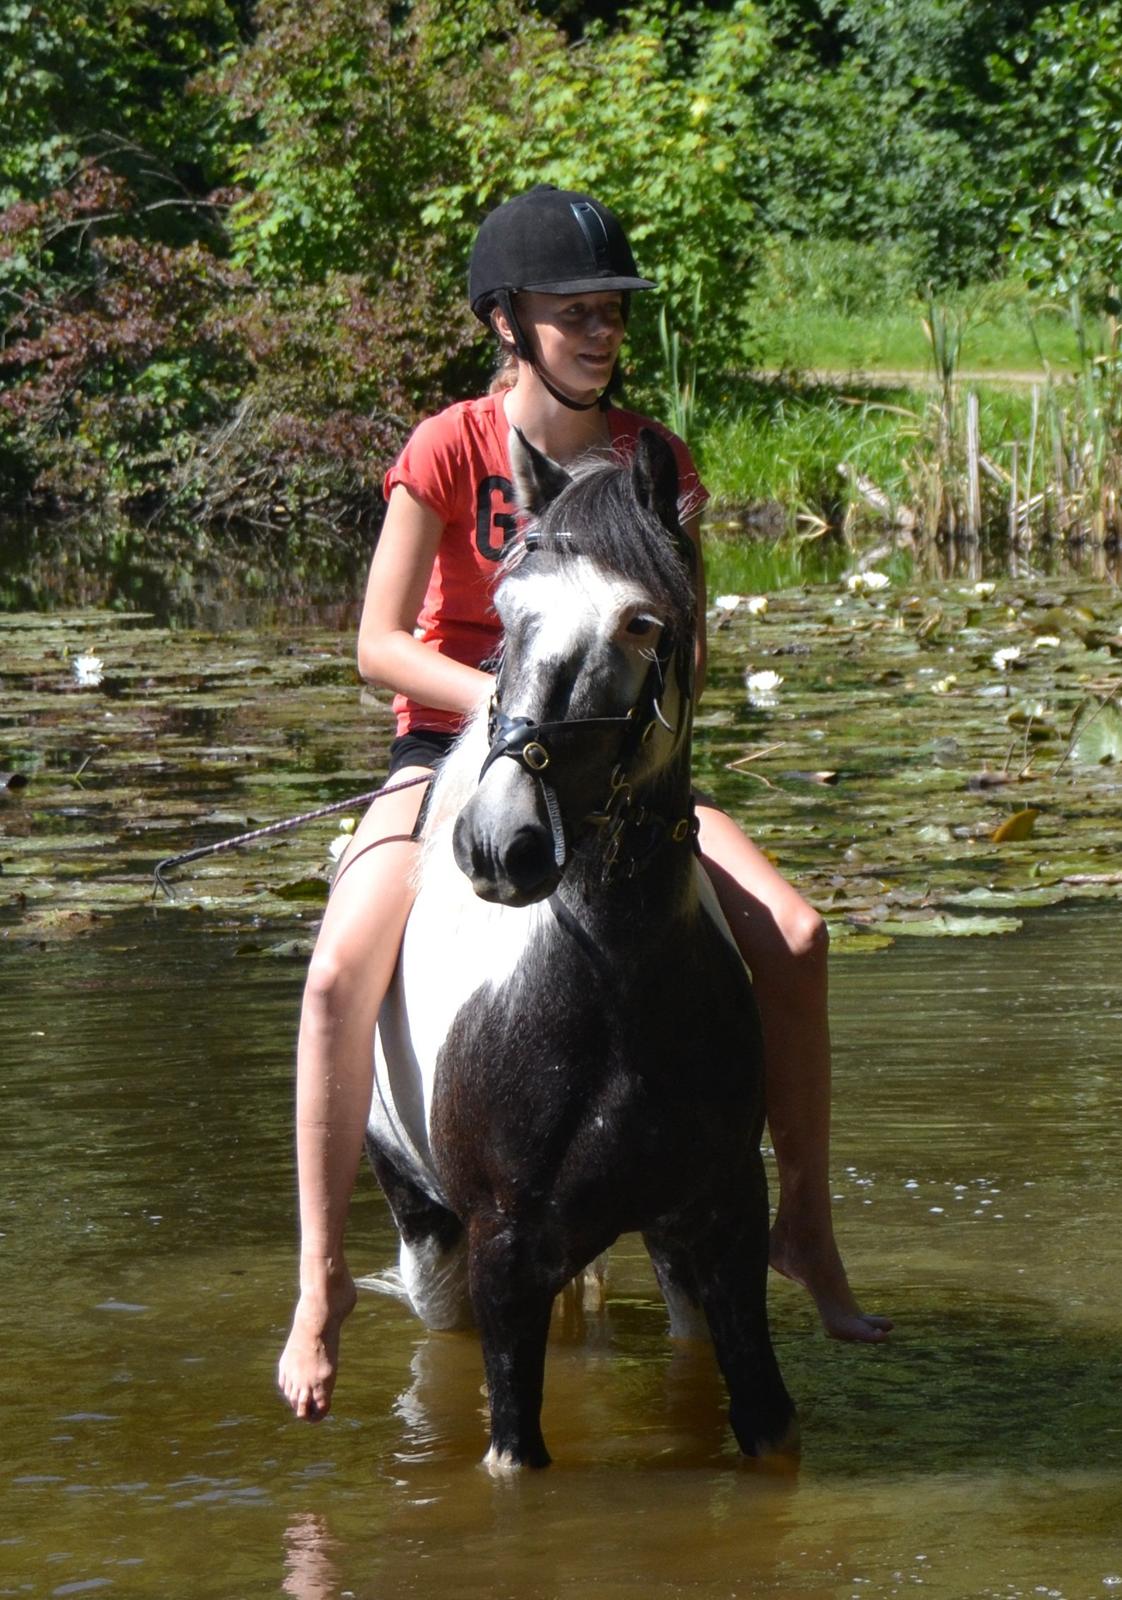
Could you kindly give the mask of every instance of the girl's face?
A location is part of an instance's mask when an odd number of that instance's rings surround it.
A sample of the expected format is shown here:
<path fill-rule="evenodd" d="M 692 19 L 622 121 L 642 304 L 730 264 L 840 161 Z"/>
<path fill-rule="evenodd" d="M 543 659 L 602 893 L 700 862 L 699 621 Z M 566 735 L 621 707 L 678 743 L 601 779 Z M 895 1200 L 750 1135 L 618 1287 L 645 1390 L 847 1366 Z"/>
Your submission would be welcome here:
<path fill-rule="evenodd" d="M 550 381 L 575 398 L 583 398 L 601 390 L 608 384 L 625 334 L 621 294 L 617 291 L 561 295 L 522 291 L 517 296 L 517 311 L 521 325 Z"/>

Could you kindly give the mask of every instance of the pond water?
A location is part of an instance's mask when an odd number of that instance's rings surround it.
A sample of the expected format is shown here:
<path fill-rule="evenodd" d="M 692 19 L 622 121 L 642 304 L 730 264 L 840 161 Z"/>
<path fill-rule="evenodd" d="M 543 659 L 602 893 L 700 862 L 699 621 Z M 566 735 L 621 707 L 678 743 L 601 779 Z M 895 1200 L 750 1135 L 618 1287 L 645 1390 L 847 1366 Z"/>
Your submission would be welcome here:
<path fill-rule="evenodd" d="M 0 945 L 6 1063 L 0 1094 L 0 1281 L 5 1399 L 0 1511 L 0 1595 L 396 1600 L 406 1596 L 538 1600 L 593 1594 L 606 1600 L 712 1600 L 761 1594 L 861 1600 L 900 1595 L 1097 1597 L 1122 1589 L 1122 1463 L 1117 1286 L 1122 1276 L 1122 1088 L 1117 906 L 1068 907 L 1029 914 L 1019 934 L 997 939 L 915 940 L 834 962 L 837 1220 L 856 1283 L 899 1324 L 888 1348 L 862 1349 L 825 1342 L 798 1290 L 773 1280 L 772 1311 L 780 1359 L 801 1411 L 805 1449 L 798 1473 L 775 1473 L 736 1461 L 708 1350 L 670 1345 L 650 1273 L 631 1241 L 616 1248 L 607 1315 L 550 1346 L 545 1423 L 556 1464 L 546 1473 L 495 1483 L 476 1465 L 484 1444 L 479 1350 L 469 1336 L 425 1336 L 398 1302 L 366 1291 L 348 1327 L 336 1411 L 318 1428 L 295 1424 L 272 1393 L 273 1368 L 290 1307 L 294 1246 L 289 1104 L 300 964 L 247 959 L 240 934 L 210 916 L 131 910 L 77 941 Z M 394 1253 L 386 1212 L 370 1179 L 356 1201 L 350 1240 L 355 1268 L 377 1272 Z"/>
<path fill-rule="evenodd" d="M 864 1303 L 898 1319 L 886 1349 L 827 1343 L 800 1291 L 775 1280 L 770 1301 L 780 1360 L 801 1412 L 805 1452 L 796 1474 L 737 1461 L 709 1351 L 670 1345 L 650 1271 L 633 1240 L 616 1247 L 607 1314 L 551 1342 L 544 1421 L 555 1467 L 499 1484 L 477 1466 L 485 1442 L 479 1353 L 470 1337 L 425 1335 L 398 1302 L 367 1290 L 348 1326 L 335 1412 L 318 1428 L 294 1424 L 273 1392 L 273 1368 L 291 1310 L 295 1243 L 290 1118 L 293 1044 L 308 931 L 323 900 L 333 820 L 182 870 L 174 904 L 149 899 L 155 859 L 370 788 L 385 752 L 385 705 L 357 693 L 350 643 L 354 612 L 302 614 L 194 594 L 182 615 L 95 610 L 0 615 L 0 1140 L 0 1355 L 7 1375 L 0 1477 L 0 1596 L 250 1597 L 685 1600 L 764 1595 L 869 1600 L 909 1593 L 1084 1600 L 1122 1589 L 1122 1416 L 1117 1327 L 1122 1241 L 1122 1033 L 1119 1028 L 1122 609 L 1115 580 L 1102 574 L 900 574 L 880 587 L 800 583 L 772 596 L 767 614 L 726 605 L 713 615 L 713 664 L 695 751 L 699 773 L 832 920 L 836 1059 L 835 1189 L 838 1229 Z M 395 1254 L 387 1213 L 371 1179 L 357 1195 L 350 1237 L 355 1270 L 376 1274 Z M 1002 820 L 1031 809 L 1035 826 L 1008 843 L 993 838 Z M 774 687 L 752 696 L 762 667 Z"/>

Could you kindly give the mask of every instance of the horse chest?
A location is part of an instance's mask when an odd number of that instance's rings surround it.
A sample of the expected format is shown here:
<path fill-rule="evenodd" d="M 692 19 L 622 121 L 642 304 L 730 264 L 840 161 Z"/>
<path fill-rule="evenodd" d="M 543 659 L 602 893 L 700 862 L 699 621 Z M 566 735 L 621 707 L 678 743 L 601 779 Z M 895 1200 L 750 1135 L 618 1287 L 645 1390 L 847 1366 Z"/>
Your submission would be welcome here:
<path fill-rule="evenodd" d="M 370 1135 L 433 1199 L 446 1203 L 445 1188 L 433 1150 L 431 1128 L 438 1087 L 438 1063 L 459 1019 L 487 1007 L 525 963 L 528 953 L 551 918 L 547 905 L 513 911 L 478 900 L 449 857 L 431 869 L 411 915 L 397 969 L 379 1019 L 375 1048 L 374 1088 L 369 1126 Z"/>
<path fill-rule="evenodd" d="M 746 984 L 731 989 L 742 1003 L 728 1005 L 729 985 L 712 987 L 712 964 L 726 948 L 721 937 L 695 939 L 669 963 L 654 960 L 600 961 L 554 921 L 541 927 L 525 961 L 476 991 L 458 1011 L 441 1047 L 436 1066 L 430 1130 L 434 1159 L 454 1208 L 463 1212 L 486 1200 L 532 1207 L 545 1194 L 554 1213 L 592 1208 L 621 1230 L 640 1225 L 642 1216 L 673 1206 L 681 1182 L 694 1194 L 743 1153 L 743 1129 L 753 1126 L 759 1094 L 743 1057 L 754 1019 Z"/>

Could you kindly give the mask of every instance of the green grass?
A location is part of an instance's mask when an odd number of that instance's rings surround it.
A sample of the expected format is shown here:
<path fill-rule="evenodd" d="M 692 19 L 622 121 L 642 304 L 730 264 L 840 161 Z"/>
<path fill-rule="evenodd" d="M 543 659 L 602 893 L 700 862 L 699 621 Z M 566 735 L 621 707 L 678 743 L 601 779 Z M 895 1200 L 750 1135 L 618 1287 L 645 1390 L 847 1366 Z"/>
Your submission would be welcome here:
<path fill-rule="evenodd" d="M 770 311 L 762 325 L 761 366 L 785 370 L 847 372 L 904 371 L 928 372 L 932 369 L 931 350 L 923 328 L 924 309 L 917 303 L 914 308 L 865 315 L 794 307 Z M 1042 356 L 1051 367 L 1068 372 L 1078 361 L 1076 336 L 1067 318 L 1053 313 L 1039 314 L 1030 322 L 1028 315 L 1010 310 L 989 319 L 968 323 L 964 333 L 960 360 L 963 370 L 985 372 L 1037 372 L 1042 370 Z"/>
<path fill-rule="evenodd" d="M 777 239 L 763 252 L 749 310 L 761 342 L 751 351 L 752 377 L 729 375 L 702 388 L 682 420 L 715 504 L 709 527 L 719 533 L 720 510 L 770 503 L 781 508 L 782 543 L 817 529 L 884 529 L 903 511 L 903 523 L 930 533 L 960 532 L 973 523 L 999 533 L 1016 519 L 1022 535 L 1104 537 L 1117 529 L 1122 480 L 1117 420 L 1122 414 L 1122 369 L 1107 320 L 1041 300 L 1013 279 L 946 293 L 924 302 L 914 291 L 915 268 L 905 249 L 836 241 Z M 782 564 L 796 557 L 774 550 L 713 578 L 735 592 L 779 586 Z M 968 400 L 974 392 L 980 407 L 976 459 Z M 939 349 L 938 370 L 926 324 L 932 326 Z M 751 530 L 742 527 L 733 543 L 751 541 Z"/>
<path fill-rule="evenodd" d="M 934 388 L 890 389 L 804 385 L 776 380 L 741 383 L 699 427 L 693 441 L 702 476 L 714 499 L 708 522 L 715 545 L 721 542 L 723 509 L 734 511 L 733 527 L 742 508 L 771 502 L 781 507 L 785 526 L 781 549 L 824 523 L 835 529 L 842 525 L 851 506 L 859 525 L 876 526 L 884 521 L 855 489 L 854 474 L 872 484 L 896 504 L 924 511 L 917 468 L 936 454 L 938 395 Z M 980 434 L 986 458 L 1007 472 L 1013 463 L 1013 440 L 1020 441 L 1022 468 L 1031 427 L 1032 388 L 992 384 L 979 386 Z M 810 578 L 798 565 L 814 558 L 806 554 L 775 556 L 775 540 L 753 540 L 741 526 L 733 541 L 739 546 L 762 545 L 770 554 L 747 553 L 741 567 L 710 578 L 732 592 L 761 591 Z M 850 469 L 847 477 L 838 469 L 843 463 Z M 783 577 L 782 560 L 792 563 Z"/>
<path fill-rule="evenodd" d="M 899 439 L 905 419 L 883 406 L 919 407 L 924 397 L 887 390 L 871 410 L 869 393 L 847 397 L 823 387 L 800 388 L 777 383 L 745 384 L 696 434 L 696 451 L 704 480 L 718 503 L 740 505 L 777 500 L 794 518 L 799 512 L 836 518 L 844 504 L 847 492 L 838 465 L 845 460 L 876 481 L 899 474 Z"/>
<path fill-rule="evenodd" d="M 928 371 L 932 358 L 922 323 L 929 313 L 923 270 L 906 245 L 780 236 L 767 241 L 762 249 L 748 309 L 759 340 L 756 358 L 762 367 L 787 371 Z M 1069 305 L 1044 300 L 1021 282 L 1012 278 L 936 294 L 937 309 L 964 329 L 960 365 L 968 371 L 1040 371 L 1042 359 L 1055 367 L 1068 370 L 1079 358 Z"/>

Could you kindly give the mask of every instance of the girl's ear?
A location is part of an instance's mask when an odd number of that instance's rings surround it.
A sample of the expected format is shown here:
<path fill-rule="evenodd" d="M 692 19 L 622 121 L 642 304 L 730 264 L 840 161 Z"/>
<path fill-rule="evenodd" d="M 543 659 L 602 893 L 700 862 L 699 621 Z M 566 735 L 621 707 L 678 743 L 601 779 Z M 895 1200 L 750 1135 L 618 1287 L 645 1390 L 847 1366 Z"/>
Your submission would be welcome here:
<path fill-rule="evenodd" d="M 515 338 L 509 321 L 501 306 L 496 305 L 491 308 L 490 319 L 492 328 L 504 347 L 510 350 L 515 350 Z"/>

